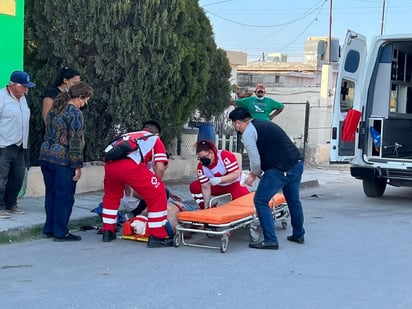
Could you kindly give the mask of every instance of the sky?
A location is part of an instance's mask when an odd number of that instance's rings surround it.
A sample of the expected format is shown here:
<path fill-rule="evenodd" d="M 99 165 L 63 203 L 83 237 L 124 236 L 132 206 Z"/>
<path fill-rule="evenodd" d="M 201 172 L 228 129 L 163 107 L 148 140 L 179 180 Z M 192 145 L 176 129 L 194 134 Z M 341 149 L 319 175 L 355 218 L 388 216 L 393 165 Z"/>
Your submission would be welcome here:
<path fill-rule="evenodd" d="M 324 36 L 328 38 L 331 18 L 331 37 L 340 39 L 338 43 L 342 44 L 348 29 L 355 31 L 366 36 L 369 43 L 371 38 L 381 33 L 383 23 L 383 34 L 412 33 L 412 0 L 406 0 L 270 0 L 199 0 L 199 4 L 205 11 L 212 25 L 217 46 L 226 50 L 240 51 L 247 53 L 249 61 L 256 60 L 272 52 L 280 52 L 288 55 L 288 61 L 300 61 L 303 57 L 304 42 L 311 36 Z"/>

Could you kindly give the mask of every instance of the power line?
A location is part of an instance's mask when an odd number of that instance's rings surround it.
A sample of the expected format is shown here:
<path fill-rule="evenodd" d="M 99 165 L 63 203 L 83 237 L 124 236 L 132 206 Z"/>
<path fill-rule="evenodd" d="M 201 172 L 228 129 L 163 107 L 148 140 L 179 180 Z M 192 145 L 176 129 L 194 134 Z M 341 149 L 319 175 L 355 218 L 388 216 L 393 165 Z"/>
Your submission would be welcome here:
<path fill-rule="evenodd" d="M 317 10 L 322 7 L 323 7 L 324 3 L 328 1 L 329 0 L 321 0 L 311 8 L 309 9 L 300 16 L 294 19 L 284 23 L 272 25 L 256 25 L 248 24 L 234 20 L 221 16 L 209 10 L 205 9 L 204 10 L 208 13 L 216 17 L 226 21 L 232 23 L 248 27 L 259 28 L 274 28 L 289 25 L 296 22 L 301 20 L 310 15 Z"/>
<path fill-rule="evenodd" d="M 317 8 L 317 13 L 314 19 L 310 21 L 310 23 L 296 36 L 290 41 L 281 48 L 276 50 L 281 51 L 287 48 L 291 45 L 302 36 L 302 34 L 306 32 L 318 19 L 322 9 L 326 2 L 327 1 L 322 1 L 321 5 Z M 264 38 L 265 39 L 269 38 L 270 37 L 284 29 L 286 26 L 286 25 L 274 33 L 272 33 Z"/>
<path fill-rule="evenodd" d="M 218 4 L 227 3 L 225 2 L 230 2 L 233 0 L 222 0 L 224 1 L 220 1 L 208 4 L 203 5 L 203 7 L 210 6 Z"/>

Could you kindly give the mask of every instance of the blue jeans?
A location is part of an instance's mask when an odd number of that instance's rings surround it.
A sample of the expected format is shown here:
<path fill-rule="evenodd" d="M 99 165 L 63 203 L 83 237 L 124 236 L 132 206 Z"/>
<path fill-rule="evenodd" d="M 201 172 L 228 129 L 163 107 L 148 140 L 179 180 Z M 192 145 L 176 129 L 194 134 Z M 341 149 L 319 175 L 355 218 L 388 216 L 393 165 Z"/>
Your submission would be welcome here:
<path fill-rule="evenodd" d="M 264 242 L 271 243 L 278 242 L 276 235 L 274 222 L 272 214 L 268 204 L 271 198 L 282 189 L 290 212 L 293 235 L 297 238 L 303 237 L 305 233 L 303 226 L 304 218 L 302 207 L 299 196 L 301 178 L 303 171 L 303 161 L 299 161 L 289 170 L 285 173 L 275 168 L 269 169 L 265 171 L 261 179 L 254 197 L 254 203 L 258 215 L 264 238 Z"/>
<path fill-rule="evenodd" d="M 9 209 L 17 205 L 17 199 L 18 195 L 23 183 L 25 173 L 25 169 L 24 152 L 23 148 L 15 145 L 11 145 L 4 148 L 0 148 L 0 209 Z"/>
<path fill-rule="evenodd" d="M 46 221 L 43 228 L 43 233 L 48 234 L 52 234 L 56 237 L 62 237 L 68 233 L 68 225 L 74 203 L 74 196 L 76 188 L 76 182 L 72 180 L 75 170 L 67 166 L 61 166 L 45 161 L 40 161 L 41 169 L 43 176 L 45 187 L 45 203 Z"/>

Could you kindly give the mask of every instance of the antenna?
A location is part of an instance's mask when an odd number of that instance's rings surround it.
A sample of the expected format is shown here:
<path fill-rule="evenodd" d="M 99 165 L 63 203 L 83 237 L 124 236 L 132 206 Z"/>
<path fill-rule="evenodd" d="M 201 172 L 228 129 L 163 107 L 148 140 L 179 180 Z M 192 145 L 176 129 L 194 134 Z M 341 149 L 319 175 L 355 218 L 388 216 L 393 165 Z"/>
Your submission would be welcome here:
<path fill-rule="evenodd" d="M 385 16 L 385 12 L 386 2 L 387 1 L 383 0 L 382 7 L 382 13 L 381 26 L 381 30 L 380 34 L 383 35 L 384 31 Z"/>

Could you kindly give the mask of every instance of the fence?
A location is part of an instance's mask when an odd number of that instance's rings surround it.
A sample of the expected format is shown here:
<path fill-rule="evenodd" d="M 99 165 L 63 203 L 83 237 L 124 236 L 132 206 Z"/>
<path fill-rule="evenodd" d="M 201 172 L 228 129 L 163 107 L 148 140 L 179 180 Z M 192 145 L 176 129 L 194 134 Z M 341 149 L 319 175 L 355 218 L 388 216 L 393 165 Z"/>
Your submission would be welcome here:
<path fill-rule="evenodd" d="M 302 103 L 283 103 L 285 107 L 282 113 L 277 116 L 274 120 L 277 124 L 281 126 L 301 152 L 303 155 L 305 152 L 305 148 L 308 140 L 310 104 L 308 102 Z M 216 133 L 216 146 L 220 149 L 225 149 L 230 151 L 243 153 L 243 147 L 240 141 L 240 138 L 234 129 L 232 124 L 228 119 L 228 115 L 233 108 L 229 108 L 221 115 L 214 120 L 214 125 Z M 195 123 L 193 127 L 189 129 L 182 129 L 182 138 L 180 142 L 181 155 L 195 155 L 195 144 L 197 140 L 198 129 L 197 127 L 202 123 Z"/>

